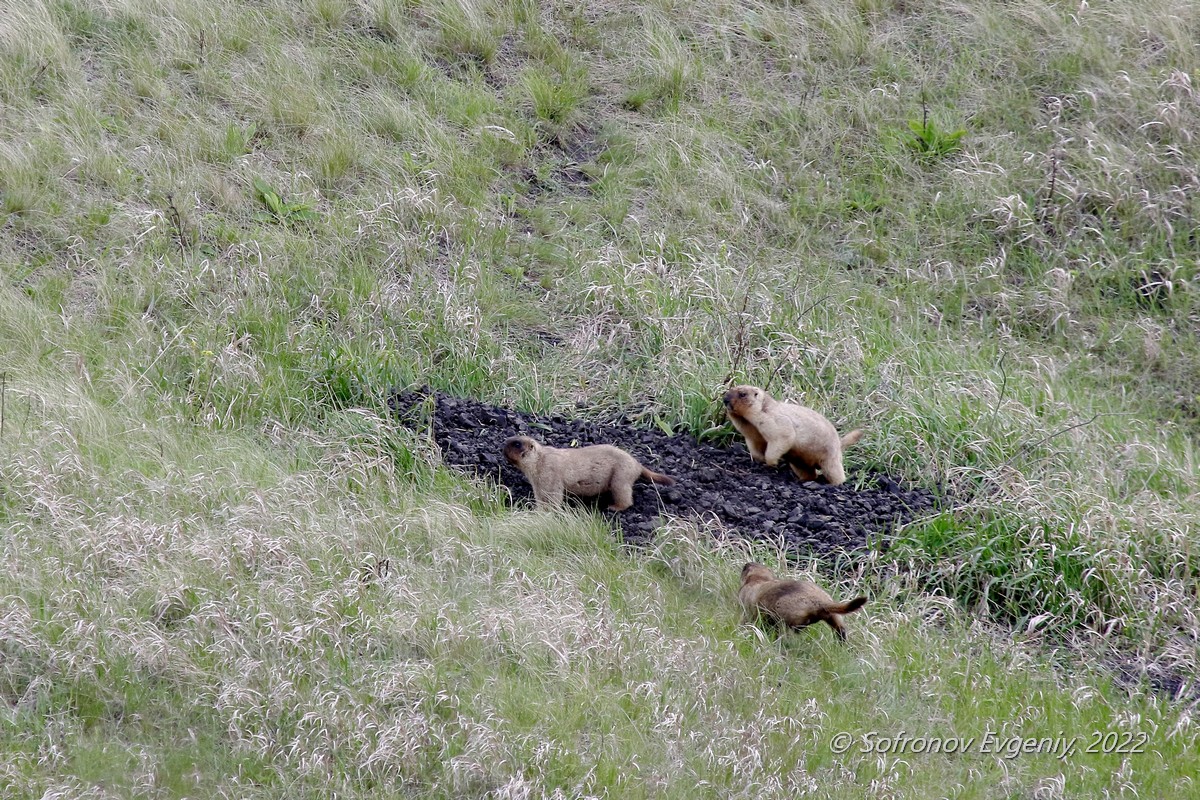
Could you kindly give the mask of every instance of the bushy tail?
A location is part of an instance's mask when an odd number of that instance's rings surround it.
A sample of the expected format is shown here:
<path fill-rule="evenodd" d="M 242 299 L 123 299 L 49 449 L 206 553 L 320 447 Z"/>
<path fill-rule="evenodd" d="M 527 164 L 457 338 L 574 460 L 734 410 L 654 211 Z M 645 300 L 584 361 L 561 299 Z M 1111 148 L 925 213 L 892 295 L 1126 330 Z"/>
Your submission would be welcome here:
<path fill-rule="evenodd" d="M 647 468 L 643 467 L 642 473 L 642 477 L 657 484 L 669 486 L 677 484 L 675 480 L 669 476 L 651 471 Z"/>
<path fill-rule="evenodd" d="M 869 599 L 865 597 L 859 597 L 841 604 L 832 606 L 828 610 L 835 614 L 848 614 L 861 608 Z"/>
<path fill-rule="evenodd" d="M 840 443 L 843 450 L 853 445 L 859 441 L 863 434 L 862 429 L 856 429 L 841 437 Z"/>

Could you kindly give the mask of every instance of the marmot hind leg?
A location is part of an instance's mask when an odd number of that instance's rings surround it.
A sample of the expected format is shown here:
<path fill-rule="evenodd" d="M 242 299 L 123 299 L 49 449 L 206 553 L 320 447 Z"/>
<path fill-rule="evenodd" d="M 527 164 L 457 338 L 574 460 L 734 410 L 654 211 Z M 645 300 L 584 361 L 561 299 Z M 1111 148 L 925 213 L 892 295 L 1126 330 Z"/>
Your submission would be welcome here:
<path fill-rule="evenodd" d="M 815 469 L 811 468 L 806 464 L 799 463 L 794 461 L 790 461 L 789 466 L 798 479 L 802 481 L 815 481 L 817 477 Z"/>
<path fill-rule="evenodd" d="M 620 484 L 614 483 L 611 488 L 612 503 L 608 507 L 609 511 L 619 512 L 630 508 L 633 504 L 633 496 L 632 483 L 626 483 Z"/>
<path fill-rule="evenodd" d="M 609 491 L 613 501 L 607 508 L 611 511 L 624 511 L 633 505 L 633 484 L 641 476 L 643 468 L 636 460 L 630 458 L 627 463 L 623 463 L 614 469 L 609 479 Z"/>
<path fill-rule="evenodd" d="M 842 463 L 841 455 L 839 453 L 821 464 L 821 468 L 824 475 L 829 484 L 835 486 L 843 484 L 846 478 Z"/>

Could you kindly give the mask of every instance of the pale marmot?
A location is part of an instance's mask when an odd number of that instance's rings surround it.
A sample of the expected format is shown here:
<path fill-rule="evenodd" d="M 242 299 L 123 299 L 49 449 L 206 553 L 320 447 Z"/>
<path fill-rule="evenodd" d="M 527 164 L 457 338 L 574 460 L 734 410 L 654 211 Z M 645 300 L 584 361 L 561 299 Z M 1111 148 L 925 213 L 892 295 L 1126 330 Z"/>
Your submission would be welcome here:
<path fill-rule="evenodd" d="M 758 562 L 749 562 L 743 568 L 738 600 L 744 610 L 746 622 L 752 622 L 762 614 L 794 630 L 821 621 L 827 622 L 842 641 L 848 636 L 841 615 L 856 611 L 867 602 L 867 597 L 859 597 L 844 603 L 835 603 L 828 593 L 812 582 L 778 579 L 770 569 Z"/>
<path fill-rule="evenodd" d="M 674 479 L 647 469 L 628 453 L 613 445 L 594 445 L 577 448 L 557 448 L 544 445 L 527 436 L 514 436 L 505 441 L 503 452 L 508 461 L 520 469 L 532 486 L 536 503 L 540 506 L 559 507 L 562 503 L 564 492 L 583 497 L 597 496 L 609 491 L 612 497 L 610 511 L 623 511 L 633 504 L 632 485 L 641 476 L 657 484 L 674 485 Z"/>
<path fill-rule="evenodd" d="M 800 405 L 775 400 L 764 390 L 754 386 L 742 385 L 731 388 L 723 397 L 728 417 L 736 429 L 744 436 L 752 459 L 775 467 L 786 455 L 790 468 L 800 480 L 815 480 L 819 468 L 830 485 L 839 485 L 845 482 L 842 455 L 843 449 L 859 441 L 863 431 L 855 430 L 839 438 L 836 429 L 830 421 L 817 411 Z"/>

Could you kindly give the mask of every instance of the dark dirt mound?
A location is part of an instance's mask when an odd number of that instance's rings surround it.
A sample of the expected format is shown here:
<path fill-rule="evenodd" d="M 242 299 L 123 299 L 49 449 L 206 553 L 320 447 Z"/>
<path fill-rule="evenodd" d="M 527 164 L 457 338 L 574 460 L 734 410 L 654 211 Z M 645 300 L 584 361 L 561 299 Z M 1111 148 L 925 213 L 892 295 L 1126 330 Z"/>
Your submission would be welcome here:
<path fill-rule="evenodd" d="M 434 392 L 435 405 L 432 417 L 433 435 L 448 465 L 489 477 L 508 488 L 515 502 L 533 503 L 531 490 L 523 475 L 502 457 L 501 448 L 508 436 L 528 435 L 557 448 L 608 442 L 629 451 L 648 468 L 675 477 L 677 484 L 666 488 L 642 480 L 634 485 L 634 506 L 621 513 L 603 512 L 623 534 L 626 543 L 646 543 L 663 515 L 717 520 L 730 533 L 774 543 L 782 540 L 791 550 L 816 553 L 864 548 L 868 537 L 891 532 L 896 525 L 936 509 L 937 497 L 930 491 L 905 487 L 899 481 L 879 474 L 849 474 L 847 484 L 836 487 L 814 482 L 799 483 L 787 468 L 772 469 L 752 462 L 743 444 L 722 448 L 698 442 L 686 434 L 675 435 L 619 424 L 605 424 L 560 416 L 536 416 Z M 423 411 L 430 392 L 407 391 L 394 394 L 388 403 L 404 424 L 423 428 L 430 423 Z M 603 509 L 610 501 L 605 497 L 598 501 L 580 501 Z"/>

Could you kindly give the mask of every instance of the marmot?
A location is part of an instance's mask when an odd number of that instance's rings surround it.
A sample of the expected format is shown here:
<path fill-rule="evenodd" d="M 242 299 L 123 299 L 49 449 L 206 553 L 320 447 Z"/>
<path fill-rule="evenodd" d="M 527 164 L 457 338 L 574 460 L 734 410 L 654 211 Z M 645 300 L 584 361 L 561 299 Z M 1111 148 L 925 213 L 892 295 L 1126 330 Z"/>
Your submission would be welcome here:
<path fill-rule="evenodd" d="M 779 580 L 770 569 L 758 562 L 749 562 L 743 568 L 738 600 L 744 609 L 746 622 L 754 621 L 762 613 L 794 630 L 821 621 L 827 622 L 843 642 L 847 636 L 841 615 L 856 611 L 867 602 L 867 597 L 859 597 L 844 603 L 835 603 L 828 593 L 810 581 Z"/>
<path fill-rule="evenodd" d="M 642 465 L 630 454 L 613 445 L 594 445 L 577 448 L 557 448 L 544 445 L 527 436 L 514 436 L 505 441 L 503 452 L 508 461 L 520 469 L 532 486 L 536 503 L 540 506 L 559 507 L 562 503 L 564 492 L 583 497 L 597 496 L 609 491 L 612 496 L 611 511 L 623 511 L 633 504 L 632 485 L 641 476 L 657 484 L 674 485 L 674 479 L 652 471 Z"/>
<path fill-rule="evenodd" d="M 795 404 L 775 400 L 764 390 L 754 386 L 742 385 L 731 388 L 723 397 L 728 416 L 736 429 L 744 436 L 752 459 L 775 467 L 786 455 L 790 468 L 800 480 L 815 480 L 818 467 L 830 485 L 840 485 L 846 481 L 841 456 L 843 449 L 859 441 L 863 431 L 857 429 L 839 438 L 836 429 L 828 419 L 815 410 Z"/>

